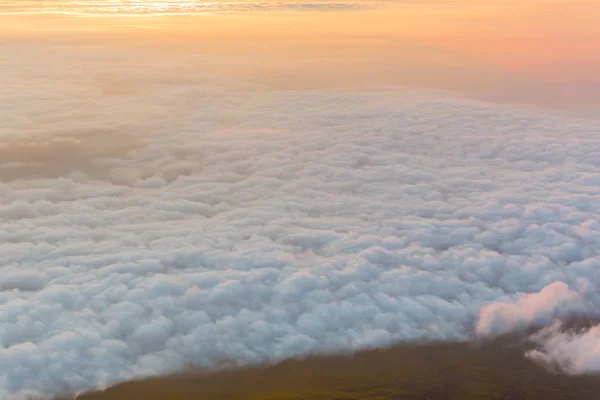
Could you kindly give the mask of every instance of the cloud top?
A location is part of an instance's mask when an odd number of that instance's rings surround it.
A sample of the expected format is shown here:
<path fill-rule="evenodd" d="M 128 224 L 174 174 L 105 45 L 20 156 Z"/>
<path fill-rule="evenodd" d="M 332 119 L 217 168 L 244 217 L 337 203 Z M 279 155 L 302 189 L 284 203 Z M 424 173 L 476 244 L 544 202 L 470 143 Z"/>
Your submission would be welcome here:
<path fill-rule="evenodd" d="M 575 314 L 589 315 L 600 308 L 598 267 L 600 178 L 598 122 L 554 117 L 527 110 L 447 99 L 376 92 L 244 90 L 202 81 L 179 82 L 175 78 L 133 92 L 110 94 L 48 83 L 32 88 L 36 101 L 20 92 L 10 92 L 11 107 L 0 108 L 0 120 L 5 121 L 1 151 L 11 160 L 0 166 L 0 399 L 90 390 L 126 380 L 170 373 L 190 365 L 208 368 L 271 361 L 318 352 L 346 351 L 387 345 L 398 341 L 469 340 L 474 333 L 497 334 Z M 531 358 L 559 357 L 552 349 L 564 349 L 579 373 L 595 365 L 593 352 L 581 360 L 576 350 L 596 337 L 594 329 L 580 337 L 558 336 L 561 345 L 542 346 Z"/>
<path fill-rule="evenodd" d="M 559 317 L 573 316 L 586 311 L 586 303 L 583 297 L 569 287 L 563 282 L 555 282 L 545 287 L 539 292 L 522 296 L 516 303 L 493 303 L 484 307 L 481 311 L 476 329 L 477 334 L 484 336 L 495 335 L 518 331 L 528 327 L 546 325 Z"/>

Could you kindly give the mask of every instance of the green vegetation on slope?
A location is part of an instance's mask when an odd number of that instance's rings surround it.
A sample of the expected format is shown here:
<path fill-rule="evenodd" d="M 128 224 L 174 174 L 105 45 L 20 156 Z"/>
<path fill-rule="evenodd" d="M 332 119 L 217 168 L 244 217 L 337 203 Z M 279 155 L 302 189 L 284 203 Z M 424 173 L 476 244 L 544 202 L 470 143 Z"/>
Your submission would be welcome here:
<path fill-rule="evenodd" d="M 208 375 L 190 374 L 123 384 L 105 391 L 79 396 L 81 400 L 282 400 L 519 400 L 527 399 L 546 400 L 600 400 L 600 377 L 592 376 L 575 377 L 551 373 L 523 357 L 524 347 L 516 341 L 506 339 L 482 344 L 432 344 L 417 346 L 398 346 L 389 349 L 368 351 L 346 356 L 326 356 L 286 361 L 274 366 L 247 368 Z"/>

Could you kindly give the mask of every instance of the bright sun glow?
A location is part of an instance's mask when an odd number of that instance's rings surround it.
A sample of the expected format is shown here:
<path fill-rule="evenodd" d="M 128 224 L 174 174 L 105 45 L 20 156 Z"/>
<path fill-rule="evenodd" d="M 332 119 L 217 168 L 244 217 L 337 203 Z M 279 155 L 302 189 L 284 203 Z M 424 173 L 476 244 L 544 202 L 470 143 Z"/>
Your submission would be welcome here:
<path fill-rule="evenodd" d="M 215 4 L 211 2 L 203 2 L 192 0 L 168 0 L 164 1 L 124 0 L 119 1 L 109 0 L 102 1 L 94 0 L 79 1 L 63 0 L 41 2 L 33 1 L 10 1 L 4 5 L 0 5 L 0 10 L 7 13 L 62 13 L 85 14 L 135 14 L 158 13 L 182 13 L 198 11 L 201 9 L 209 8 Z"/>
<path fill-rule="evenodd" d="M 352 8 L 357 7 L 357 3 L 347 2 L 313 1 L 288 3 L 269 0 L 261 1 L 218 1 L 184 0 L 147 1 L 143 0 L 85 0 L 81 1 L 65 0 L 50 0 L 42 2 L 34 1 L 9 0 L 0 4 L 0 14 L 59 14 L 94 15 L 166 15 L 248 11 L 269 10 L 281 8 L 334 9 Z"/>

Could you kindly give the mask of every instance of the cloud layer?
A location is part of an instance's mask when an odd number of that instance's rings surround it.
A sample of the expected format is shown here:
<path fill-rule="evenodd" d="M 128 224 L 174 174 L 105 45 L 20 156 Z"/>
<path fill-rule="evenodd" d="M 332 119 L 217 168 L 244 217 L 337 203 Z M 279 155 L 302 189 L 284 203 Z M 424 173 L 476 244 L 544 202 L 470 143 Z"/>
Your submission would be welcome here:
<path fill-rule="evenodd" d="M 573 315 L 595 315 L 600 308 L 599 286 L 600 203 L 599 122 L 554 117 L 529 110 L 405 94 L 304 91 L 263 91 L 200 81 L 154 80 L 131 91 L 105 93 L 87 85 L 73 71 L 72 84 L 31 83 L 30 91 L 9 90 L 10 106 L 0 108 L 0 120 L 5 121 L 0 151 L 0 326 L 0 395 L 2 399 L 83 391 L 131 379 L 173 372 L 190 365 L 214 368 L 224 365 L 268 362 L 309 353 L 343 351 L 417 340 L 467 340 L 475 335 L 495 335 Z M 588 353 L 579 361 L 580 344 L 598 341 L 595 329 L 579 337 L 557 335 L 529 357 L 573 360 L 575 373 L 597 369 L 597 353 Z"/>

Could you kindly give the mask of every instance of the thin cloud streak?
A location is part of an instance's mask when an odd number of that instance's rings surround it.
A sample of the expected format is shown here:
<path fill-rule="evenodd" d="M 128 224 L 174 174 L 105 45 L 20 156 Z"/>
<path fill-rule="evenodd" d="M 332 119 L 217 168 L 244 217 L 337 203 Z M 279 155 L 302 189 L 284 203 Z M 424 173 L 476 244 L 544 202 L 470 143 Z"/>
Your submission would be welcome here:
<path fill-rule="evenodd" d="M 80 16 L 140 16 L 181 15 L 215 13 L 227 13 L 257 11 L 305 10 L 339 10 L 364 9 L 372 7 L 367 3 L 344 2 L 295 2 L 267 1 L 247 2 L 243 1 L 233 2 L 174 1 L 170 2 L 105 2 L 90 1 L 86 2 L 50 1 L 45 3 L 33 2 L 19 2 L 0 5 L 0 15 L 29 14 L 33 15 L 40 14 L 62 14 Z"/>

